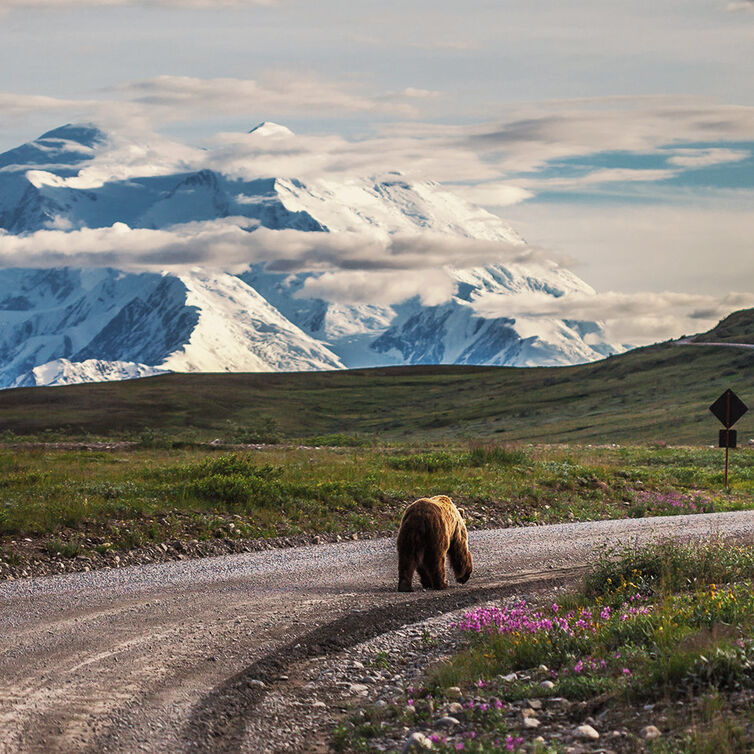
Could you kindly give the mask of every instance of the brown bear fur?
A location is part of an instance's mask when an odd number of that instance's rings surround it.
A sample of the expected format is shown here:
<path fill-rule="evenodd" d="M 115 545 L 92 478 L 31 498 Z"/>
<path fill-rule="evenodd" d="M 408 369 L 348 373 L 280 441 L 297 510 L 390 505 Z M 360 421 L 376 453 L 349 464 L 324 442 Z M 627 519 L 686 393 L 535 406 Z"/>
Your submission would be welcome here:
<path fill-rule="evenodd" d="M 473 570 L 472 556 L 468 548 L 467 533 L 462 511 L 457 508 L 449 497 L 442 495 L 417 500 L 408 506 L 403 515 L 397 541 L 399 560 L 399 591 L 411 592 L 414 570 L 418 571 L 423 588 L 442 589 L 447 588 L 445 557 L 449 557 L 457 583 L 466 583 Z"/>

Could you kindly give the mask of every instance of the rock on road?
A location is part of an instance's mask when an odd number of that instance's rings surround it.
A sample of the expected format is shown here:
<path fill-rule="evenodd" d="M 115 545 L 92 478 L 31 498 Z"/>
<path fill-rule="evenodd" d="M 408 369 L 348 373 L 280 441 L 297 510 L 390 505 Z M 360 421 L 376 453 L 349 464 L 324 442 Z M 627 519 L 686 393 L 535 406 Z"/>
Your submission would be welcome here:
<path fill-rule="evenodd" d="M 753 536 L 754 511 L 476 531 L 469 533 L 476 569 L 469 583 L 440 592 L 396 593 L 397 560 L 392 539 L 357 541 L 0 583 L 0 752 L 266 751 L 265 743 L 250 728 L 255 705 L 295 659 L 324 654 L 420 619 L 560 578 L 585 565 L 599 546 L 665 537 L 722 535 Z"/>

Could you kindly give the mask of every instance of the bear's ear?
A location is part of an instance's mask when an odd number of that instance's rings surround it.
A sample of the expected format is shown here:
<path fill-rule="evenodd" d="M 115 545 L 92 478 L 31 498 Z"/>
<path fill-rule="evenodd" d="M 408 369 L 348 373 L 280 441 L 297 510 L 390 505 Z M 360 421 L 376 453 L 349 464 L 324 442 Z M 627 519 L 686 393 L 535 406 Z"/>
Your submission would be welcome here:
<path fill-rule="evenodd" d="M 458 508 L 458 511 L 462 519 L 465 519 L 465 512 L 463 508 Z"/>

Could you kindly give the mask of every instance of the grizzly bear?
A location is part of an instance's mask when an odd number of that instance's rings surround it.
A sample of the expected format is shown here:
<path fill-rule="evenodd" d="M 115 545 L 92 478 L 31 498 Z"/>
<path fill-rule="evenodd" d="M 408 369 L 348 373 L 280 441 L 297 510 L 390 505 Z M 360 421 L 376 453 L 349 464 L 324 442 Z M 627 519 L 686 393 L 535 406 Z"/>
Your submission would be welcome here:
<path fill-rule="evenodd" d="M 414 570 L 418 571 L 423 588 L 442 589 L 447 587 L 445 560 L 448 555 L 457 582 L 462 584 L 467 582 L 473 570 L 472 557 L 468 547 L 466 527 L 463 518 L 463 511 L 458 509 L 449 497 L 442 495 L 417 500 L 408 506 L 403 515 L 397 540 L 399 580 L 398 591 L 411 593 Z"/>

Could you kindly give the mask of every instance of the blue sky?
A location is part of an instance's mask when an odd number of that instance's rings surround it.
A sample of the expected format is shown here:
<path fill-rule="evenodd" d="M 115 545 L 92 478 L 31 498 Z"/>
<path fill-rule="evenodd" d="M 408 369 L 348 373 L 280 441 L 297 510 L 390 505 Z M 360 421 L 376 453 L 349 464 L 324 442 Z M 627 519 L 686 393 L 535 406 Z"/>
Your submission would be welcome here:
<path fill-rule="evenodd" d="M 213 142 L 219 132 L 241 133 L 262 120 L 280 121 L 306 137 L 331 136 L 359 146 L 379 164 L 442 181 L 511 221 L 532 244 L 544 247 L 599 290 L 629 293 L 672 291 L 720 296 L 754 289 L 754 2 L 750 0 L 571 0 L 468 0 L 463 5 L 449 0 L 276 0 L 175 0 L 90 2 L 86 0 L 0 0 L 0 150 L 10 148 L 68 120 L 96 120 L 111 129 L 160 134 L 194 145 Z"/>

